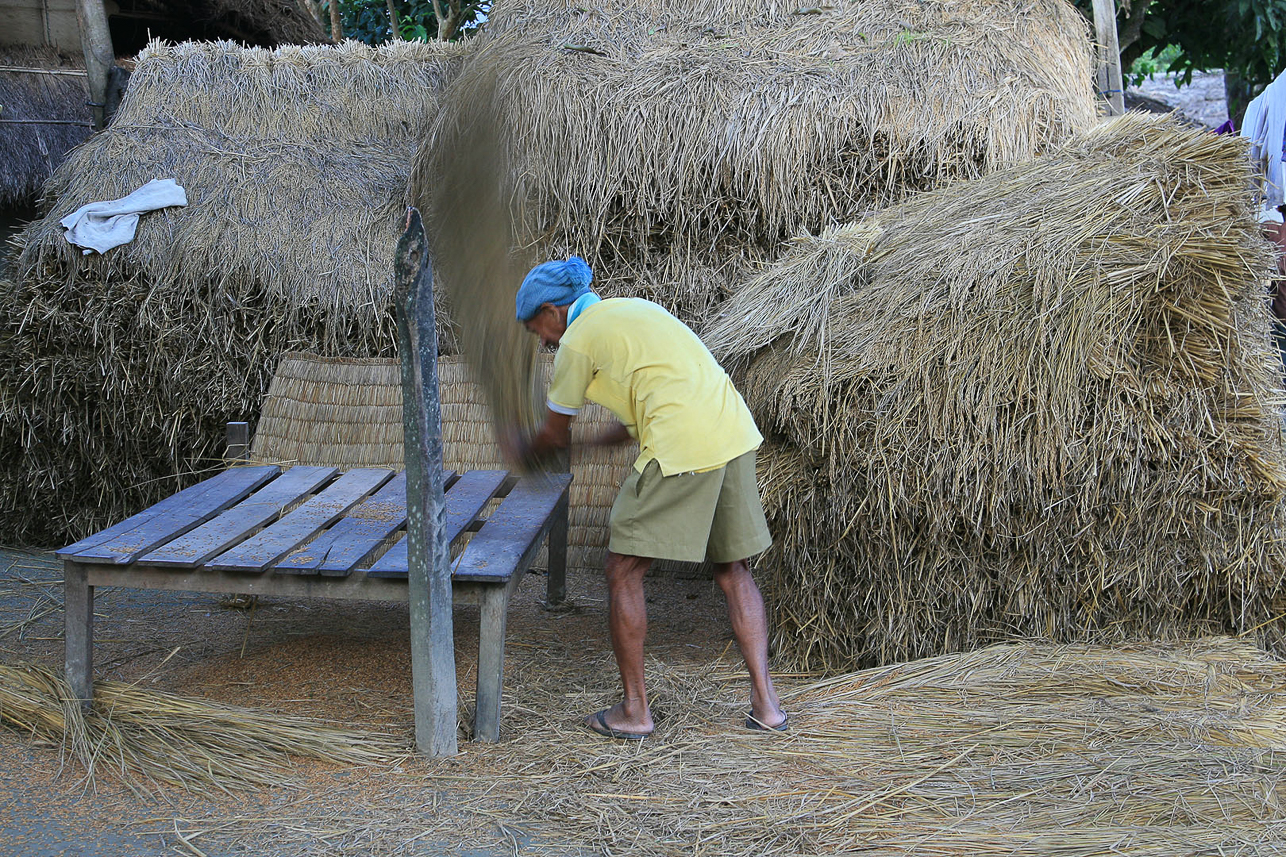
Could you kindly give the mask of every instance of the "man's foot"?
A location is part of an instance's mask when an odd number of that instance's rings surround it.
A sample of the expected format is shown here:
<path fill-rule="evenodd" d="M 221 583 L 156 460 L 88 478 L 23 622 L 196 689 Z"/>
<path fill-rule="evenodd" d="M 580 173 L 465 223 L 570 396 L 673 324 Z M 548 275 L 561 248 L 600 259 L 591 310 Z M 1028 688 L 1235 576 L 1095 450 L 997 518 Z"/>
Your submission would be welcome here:
<path fill-rule="evenodd" d="M 634 731 L 626 729 L 617 729 L 608 724 L 607 716 L 612 709 L 605 709 L 587 717 L 583 723 L 589 730 L 605 737 L 622 740 L 641 740 L 650 736 L 652 730 L 644 731 Z"/>
<path fill-rule="evenodd" d="M 757 731 L 772 731 L 783 732 L 788 730 L 788 716 L 785 712 L 781 712 L 780 720 L 774 723 L 766 722 L 755 717 L 753 713 L 748 713 L 745 722 L 745 728 Z"/>

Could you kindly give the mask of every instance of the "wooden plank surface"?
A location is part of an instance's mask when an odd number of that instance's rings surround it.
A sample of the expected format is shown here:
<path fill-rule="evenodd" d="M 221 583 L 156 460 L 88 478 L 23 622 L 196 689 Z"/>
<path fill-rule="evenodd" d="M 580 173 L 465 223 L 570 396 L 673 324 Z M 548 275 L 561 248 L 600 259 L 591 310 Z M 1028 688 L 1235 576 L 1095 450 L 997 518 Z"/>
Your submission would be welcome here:
<path fill-rule="evenodd" d="M 157 504 L 117 525 L 59 551 L 55 554 L 63 559 L 74 559 L 80 562 L 125 564 L 198 526 L 239 501 L 280 473 L 280 468 L 274 465 L 230 468 Z"/>
<path fill-rule="evenodd" d="M 346 576 L 371 557 L 406 521 L 406 474 L 402 471 L 377 493 L 307 545 L 297 550 L 277 564 L 275 572 L 291 574 L 317 574 L 335 577 Z M 450 485 L 458 479 L 453 470 L 444 473 L 444 483 Z"/>
<path fill-rule="evenodd" d="M 168 511 L 190 503 L 210 489 L 228 478 L 232 470 L 228 469 L 221 472 L 163 499 L 157 503 L 120 522 L 56 551 L 56 556 L 63 559 L 71 558 L 77 553 L 107 542 L 120 535 L 131 531 L 144 522 Z"/>
<path fill-rule="evenodd" d="M 470 471 L 461 476 L 446 493 L 446 537 L 448 545 L 457 538 L 475 521 L 482 510 L 501 487 L 507 476 L 507 471 Z M 371 566 L 367 573 L 370 577 L 407 577 L 409 568 L 408 562 L 407 539 L 403 537 Z"/>
<path fill-rule="evenodd" d="M 404 524 L 406 516 L 406 476 L 403 472 L 396 475 L 376 493 L 307 545 L 295 551 L 278 563 L 275 570 L 280 573 L 344 576 L 370 555 L 381 543 Z"/>
<path fill-rule="evenodd" d="M 339 471 L 334 467 L 294 466 L 232 508 L 184 535 L 141 557 L 140 563 L 165 567 L 191 568 L 198 565 L 242 542 L 264 526 L 276 520 L 286 509 L 315 492 L 332 479 Z"/>
<path fill-rule="evenodd" d="M 511 575 L 519 564 L 539 547 L 539 541 L 550 529 L 554 510 L 566 492 L 571 480 L 571 474 L 543 474 L 523 478 L 490 516 L 462 553 L 453 571 L 453 579 L 482 582 L 490 580 L 503 581 Z"/>
<path fill-rule="evenodd" d="M 251 538 L 206 563 L 206 567 L 213 569 L 261 573 L 343 516 L 352 507 L 393 477 L 393 471 L 386 469 L 358 469 L 347 472 L 320 493 Z"/>

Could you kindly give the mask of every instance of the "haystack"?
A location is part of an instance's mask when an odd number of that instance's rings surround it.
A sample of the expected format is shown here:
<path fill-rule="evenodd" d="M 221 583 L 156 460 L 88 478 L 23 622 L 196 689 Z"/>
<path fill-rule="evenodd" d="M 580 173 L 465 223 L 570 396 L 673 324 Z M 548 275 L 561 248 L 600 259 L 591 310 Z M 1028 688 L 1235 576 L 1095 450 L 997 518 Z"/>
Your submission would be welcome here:
<path fill-rule="evenodd" d="M 0 149 L 5 155 L 0 161 L 0 209 L 34 201 L 43 183 L 63 159 L 67 152 L 86 138 L 91 131 L 91 114 L 86 102 L 88 94 L 82 59 L 61 54 L 52 48 L 15 46 L 1 46 L 0 51 Z"/>
<path fill-rule="evenodd" d="M 0 386 L 0 541 L 61 542 L 152 503 L 219 460 L 226 420 L 254 418 L 280 353 L 297 346 L 328 355 L 392 356 L 395 344 L 390 304 L 393 247 L 402 227 L 411 156 L 437 111 L 440 89 L 459 65 L 460 46 L 412 43 L 249 49 L 225 43 L 154 45 L 142 54 L 114 125 L 78 150 L 47 183 L 50 213 L 19 236 L 18 289 L 1 295 Z M 89 201 L 119 198 L 153 179 L 169 177 L 186 188 L 190 205 L 144 216 L 135 241 L 102 255 L 84 256 L 65 241 L 57 220 Z"/>
<path fill-rule="evenodd" d="M 761 456 L 767 504 L 777 541 L 765 563 L 779 649 L 800 666 L 832 668 L 912 659 L 1017 635 L 1071 639 L 1173 636 L 1207 631 L 1273 631 L 1281 611 L 1286 453 L 1282 441 L 1280 365 L 1270 344 L 1265 285 L 1271 257 L 1250 213 L 1248 165 L 1241 144 L 1165 121 L 1131 115 L 1091 131 L 1060 152 L 913 200 L 864 221 L 801 240 L 790 254 L 744 287 L 704 336 L 717 355 L 738 369 L 739 383 L 771 442 Z"/>
<path fill-rule="evenodd" d="M 518 205 L 520 243 L 535 257 L 560 257 L 574 251 L 591 261 L 602 293 L 654 298 L 688 322 L 701 322 L 755 264 L 775 258 L 779 242 L 802 230 L 818 230 L 951 180 L 975 177 L 1047 150 L 1094 121 L 1089 46 L 1084 18 L 1063 0 L 1005 0 L 845 2 L 792 11 L 788 4 L 702 2 L 676 5 L 647 0 L 533 3 L 497 3 L 480 45 L 451 89 L 438 138 L 455 133 L 483 101 L 493 102 L 502 134 L 500 150 Z M 434 144 L 424 150 L 414 194 L 424 206 L 450 165 L 436 161 L 450 148 Z"/>

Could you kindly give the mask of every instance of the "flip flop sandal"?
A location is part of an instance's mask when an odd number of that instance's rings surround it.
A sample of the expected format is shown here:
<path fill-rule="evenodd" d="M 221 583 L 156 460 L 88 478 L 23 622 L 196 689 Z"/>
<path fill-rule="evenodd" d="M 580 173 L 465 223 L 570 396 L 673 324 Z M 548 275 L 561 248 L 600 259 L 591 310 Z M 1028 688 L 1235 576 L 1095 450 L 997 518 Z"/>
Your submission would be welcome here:
<path fill-rule="evenodd" d="M 641 733 L 618 730 L 609 726 L 605 719 L 606 709 L 595 713 L 595 723 L 588 723 L 584 724 L 587 729 L 601 736 L 621 740 L 642 740 L 649 737 L 651 733 Z"/>

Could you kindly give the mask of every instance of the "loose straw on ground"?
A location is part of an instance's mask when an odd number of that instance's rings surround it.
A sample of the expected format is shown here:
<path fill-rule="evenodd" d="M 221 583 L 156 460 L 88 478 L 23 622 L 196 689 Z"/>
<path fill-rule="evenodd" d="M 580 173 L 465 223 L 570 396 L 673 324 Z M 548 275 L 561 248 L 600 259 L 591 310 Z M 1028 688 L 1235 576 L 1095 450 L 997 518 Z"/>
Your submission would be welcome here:
<path fill-rule="evenodd" d="M 96 682 L 93 707 L 85 712 L 63 680 L 44 668 L 0 665 L 0 722 L 28 736 L 62 746 L 64 753 L 80 765 L 87 781 L 106 771 L 135 790 L 152 791 L 161 783 L 198 791 L 210 785 L 224 790 L 255 788 L 281 784 L 288 778 L 291 757 L 311 758 L 337 764 L 369 765 L 387 762 L 410 751 L 401 743 L 378 732 L 347 730 L 300 718 L 282 716 L 146 690 L 121 682 Z"/>
<path fill-rule="evenodd" d="M 579 728 L 576 715 L 612 697 L 615 679 L 611 658 L 569 658 L 559 639 L 514 651 L 502 745 L 477 748 L 450 762 L 410 768 L 370 790 L 370 803 L 295 807 L 283 819 L 187 818 L 184 829 L 226 828 L 243 847 L 317 844 L 338 835 L 352 854 L 394 852 L 412 841 L 467 841 L 474 847 L 507 847 L 515 830 L 533 853 L 589 853 L 630 857 L 747 854 L 780 857 L 862 852 L 950 857 L 1147 856 L 1199 853 L 1272 854 L 1286 846 L 1281 786 L 1286 772 L 1286 667 L 1246 640 L 1212 639 L 1112 647 L 1021 643 L 848 674 L 808 684 L 785 678 L 792 731 L 765 736 L 740 729 L 746 706 L 744 674 L 729 660 L 714 663 L 680 659 L 681 645 L 648 662 L 659 712 L 656 736 L 642 743 L 607 742 Z M 407 776 L 429 793 L 449 792 L 451 800 L 421 799 L 415 812 L 405 810 Z"/>

